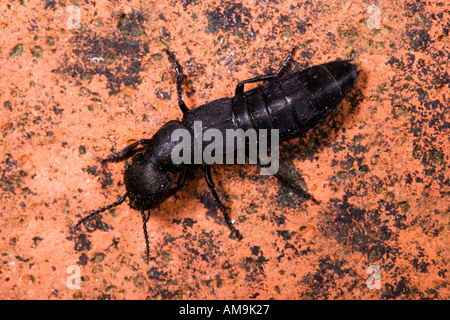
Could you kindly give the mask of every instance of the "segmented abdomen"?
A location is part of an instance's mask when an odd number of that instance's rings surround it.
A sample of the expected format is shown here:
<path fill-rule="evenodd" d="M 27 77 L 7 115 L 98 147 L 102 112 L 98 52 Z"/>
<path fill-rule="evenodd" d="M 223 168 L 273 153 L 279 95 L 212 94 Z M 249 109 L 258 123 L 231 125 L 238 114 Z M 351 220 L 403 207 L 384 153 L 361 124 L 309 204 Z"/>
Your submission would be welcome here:
<path fill-rule="evenodd" d="M 280 140 L 287 140 L 296 136 L 300 133 L 309 129 L 322 120 L 341 102 L 345 94 L 335 78 L 327 67 L 337 65 L 341 63 L 350 64 L 344 61 L 337 61 L 323 65 L 320 65 L 296 72 L 243 93 L 231 99 L 234 126 L 245 130 L 250 128 L 257 129 L 279 129 Z"/>

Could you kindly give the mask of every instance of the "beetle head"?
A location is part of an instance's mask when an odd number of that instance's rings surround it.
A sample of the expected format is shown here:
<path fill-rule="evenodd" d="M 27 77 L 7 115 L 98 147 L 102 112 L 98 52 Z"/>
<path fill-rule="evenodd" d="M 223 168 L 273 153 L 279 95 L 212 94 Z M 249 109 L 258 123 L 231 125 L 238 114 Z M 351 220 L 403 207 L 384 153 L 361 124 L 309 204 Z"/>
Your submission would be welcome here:
<path fill-rule="evenodd" d="M 166 198 L 172 183 L 171 178 L 168 172 L 156 166 L 145 158 L 144 154 L 139 153 L 134 156 L 131 164 L 125 169 L 124 180 L 128 194 L 130 207 L 139 211 L 151 209 L 160 203 Z"/>

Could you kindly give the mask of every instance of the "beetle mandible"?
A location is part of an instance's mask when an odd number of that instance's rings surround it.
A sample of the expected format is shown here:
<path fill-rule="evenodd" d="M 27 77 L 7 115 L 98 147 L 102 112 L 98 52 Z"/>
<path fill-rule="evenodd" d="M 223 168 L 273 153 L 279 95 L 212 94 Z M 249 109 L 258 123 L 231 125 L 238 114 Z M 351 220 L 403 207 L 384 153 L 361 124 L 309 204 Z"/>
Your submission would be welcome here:
<path fill-rule="evenodd" d="M 182 98 L 182 87 L 183 75 L 180 66 L 172 52 L 165 50 L 175 70 L 178 101 L 179 107 L 183 114 L 182 121 L 169 121 L 160 128 L 151 139 L 142 139 L 128 146 L 119 152 L 111 155 L 102 161 L 107 162 L 117 162 L 132 157 L 132 163 L 125 168 L 124 177 L 126 192 L 118 201 L 94 211 L 78 221 L 75 228 L 94 216 L 121 204 L 127 199 L 131 208 L 140 212 L 143 224 L 143 231 L 146 243 L 146 257 L 148 262 L 150 258 L 149 240 L 147 226 L 151 210 L 184 186 L 187 172 L 195 165 L 174 164 L 171 158 L 171 152 L 177 143 L 170 138 L 175 129 L 185 129 L 193 133 L 194 121 L 201 120 L 204 128 L 215 128 L 223 132 L 228 129 L 278 129 L 280 141 L 285 141 L 296 137 L 315 126 L 326 118 L 341 102 L 354 86 L 359 73 L 358 67 L 349 60 L 338 60 L 315 66 L 283 76 L 293 58 L 296 48 L 294 46 L 291 52 L 276 72 L 242 81 L 236 87 L 235 96 L 231 98 L 225 97 L 207 103 L 193 109 L 188 108 Z M 226 223 L 231 232 L 230 237 L 241 239 L 241 235 L 234 225 L 225 206 L 217 193 L 212 177 L 210 164 L 200 165 L 203 169 L 207 185 L 218 209 L 222 212 Z M 290 187 L 296 192 L 317 204 L 320 202 L 285 176 L 279 173 L 273 175 L 282 183 Z M 269 81 L 265 84 L 244 92 L 244 84 Z M 169 172 L 179 176 L 175 187 L 171 187 L 173 183 Z"/>

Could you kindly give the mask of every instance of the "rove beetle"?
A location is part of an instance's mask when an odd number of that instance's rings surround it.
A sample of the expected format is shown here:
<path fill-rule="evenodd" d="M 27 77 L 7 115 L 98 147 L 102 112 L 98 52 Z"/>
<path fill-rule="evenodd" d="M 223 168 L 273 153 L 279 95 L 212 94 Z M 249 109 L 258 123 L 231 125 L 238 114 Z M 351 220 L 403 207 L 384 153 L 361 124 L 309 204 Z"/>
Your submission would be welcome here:
<path fill-rule="evenodd" d="M 293 58 L 296 48 L 294 47 L 279 69 L 273 74 L 256 77 L 238 83 L 233 98 L 224 97 L 210 102 L 193 109 L 188 108 L 182 98 L 182 85 L 183 77 L 181 68 L 172 52 L 165 50 L 176 71 L 176 82 L 179 107 L 184 115 L 181 121 L 172 120 L 162 126 L 151 139 L 142 139 L 128 146 L 121 151 L 106 158 L 102 162 L 119 162 L 133 156 L 131 164 L 126 167 L 124 177 L 126 192 L 118 201 L 94 211 L 78 221 L 75 228 L 94 216 L 121 204 L 128 198 L 130 207 L 141 213 L 146 244 L 146 256 L 148 264 L 150 257 L 149 241 L 146 224 L 150 216 L 150 210 L 178 191 L 185 183 L 187 171 L 195 165 L 175 165 L 171 158 L 171 151 L 178 142 L 170 140 L 175 129 L 185 129 L 193 133 L 194 121 L 202 121 L 204 128 L 215 128 L 223 132 L 228 129 L 278 129 L 280 141 L 285 141 L 296 137 L 315 126 L 329 115 L 352 89 L 359 74 L 358 66 L 349 60 L 338 60 L 315 66 L 283 76 Z M 211 164 L 200 165 L 204 171 L 206 182 L 218 208 L 223 214 L 228 227 L 231 231 L 230 237 L 241 239 L 241 235 L 232 222 L 225 206 L 217 194 L 211 173 Z M 317 204 L 320 202 L 279 172 L 273 175 L 282 183 L 288 186 L 301 195 Z M 245 92 L 243 85 L 261 81 L 270 81 L 265 84 Z M 169 173 L 178 174 L 177 186 L 173 187 Z"/>

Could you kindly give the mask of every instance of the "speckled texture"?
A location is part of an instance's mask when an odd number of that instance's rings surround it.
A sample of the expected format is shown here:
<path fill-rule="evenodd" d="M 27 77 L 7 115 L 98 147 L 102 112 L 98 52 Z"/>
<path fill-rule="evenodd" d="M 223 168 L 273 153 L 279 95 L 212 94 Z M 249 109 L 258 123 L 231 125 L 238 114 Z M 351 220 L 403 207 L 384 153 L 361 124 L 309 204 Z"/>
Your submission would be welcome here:
<path fill-rule="evenodd" d="M 173 1 L 169 4 L 165 1 L 49 1 L 11 1 L 0 3 L 0 121 L 2 138 L 0 144 L 0 299 L 449 299 L 449 269 L 449 51 L 450 5 L 445 1 L 327 1 L 320 4 L 313 1 Z M 303 200 L 251 166 L 215 166 L 214 173 L 219 191 L 244 238 L 241 242 L 228 238 L 229 231 L 215 208 L 200 170 L 193 173 L 183 190 L 153 211 L 148 226 L 153 260 L 145 264 L 145 245 L 139 213 L 123 205 L 103 214 L 79 231 L 72 230 L 77 220 L 91 210 L 112 203 L 125 192 L 122 181 L 123 163 L 100 165 L 100 159 L 138 139 L 151 137 L 164 122 L 182 117 L 177 105 L 173 68 L 162 50 L 167 47 L 175 53 L 187 76 L 185 101 L 190 108 L 223 96 L 231 96 L 238 81 L 275 71 L 294 44 L 299 46 L 293 66 L 295 70 L 336 59 L 352 57 L 362 71 L 355 89 L 336 112 L 334 118 L 301 138 L 290 141 L 281 147 L 282 169 L 323 203 L 319 206 Z M 381 289 L 367 288 L 368 266 L 375 265 L 381 269 Z M 72 266 L 80 267 L 81 289 L 70 289 Z M 80 6 L 80 29 L 70 18 L 78 13 L 72 5 Z"/>

